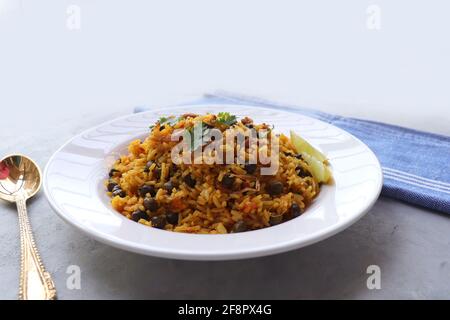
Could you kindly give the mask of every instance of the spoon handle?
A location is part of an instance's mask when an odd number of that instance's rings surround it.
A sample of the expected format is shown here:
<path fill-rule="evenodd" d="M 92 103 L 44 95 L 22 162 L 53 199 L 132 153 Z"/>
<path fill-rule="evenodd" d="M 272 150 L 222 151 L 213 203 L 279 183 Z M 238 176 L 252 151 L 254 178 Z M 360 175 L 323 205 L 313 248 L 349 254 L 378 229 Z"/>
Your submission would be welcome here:
<path fill-rule="evenodd" d="M 18 212 L 21 243 L 21 268 L 20 279 L 19 300 L 52 300 L 56 299 L 56 289 L 49 273 L 46 272 L 35 244 L 27 213 L 26 204 L 26 198 L 20 197 L 16 200 Z"/>

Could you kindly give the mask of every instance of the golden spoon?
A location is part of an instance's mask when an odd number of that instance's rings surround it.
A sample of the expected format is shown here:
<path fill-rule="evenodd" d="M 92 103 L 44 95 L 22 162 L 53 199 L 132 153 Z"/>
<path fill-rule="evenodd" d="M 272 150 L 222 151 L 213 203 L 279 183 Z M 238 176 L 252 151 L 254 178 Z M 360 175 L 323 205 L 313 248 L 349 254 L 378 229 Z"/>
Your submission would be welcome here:
<path fill-rule="evenodd" d="M 10 155 L 0 161 L 0 198 L 10 202 L 15 202 L 18 210 L 21 242 L 21 267 L 19 297 L 20 300 L 51 300 L 56 299 L 56 289 L 49 273 L 45 271 L 35 244 L 30 224 L 28 219 L 26 207 L 26 200 L 35 195 L 39 190 L 41 186 L 41 172 L 38 166 L 30 159 L 22 155 Z"/>

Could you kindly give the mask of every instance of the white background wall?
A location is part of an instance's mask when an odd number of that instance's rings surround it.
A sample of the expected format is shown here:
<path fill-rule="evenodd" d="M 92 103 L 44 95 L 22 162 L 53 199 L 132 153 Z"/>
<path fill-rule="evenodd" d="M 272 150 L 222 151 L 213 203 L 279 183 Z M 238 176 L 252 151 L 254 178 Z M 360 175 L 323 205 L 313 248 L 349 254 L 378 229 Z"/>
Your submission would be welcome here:
<path fill-rule="evenodd" d="M 86 0 L 0 0 L 0 118 L 3 123 L 9 122 L 9 133 L 33 128 L 38 135 L 40 129 L 95 111 L 107 114 L 127 113 L 136 105 L 166 103 L 186 99 L 193 95 L 217 89 L 224 89 L 302 105 L 341 114 L 389 122 L 450 135 L 450 1 L 377 0 L 308 1 L 290 0 L 268 1 L 264 0 L 114 1 Z M 377 5 L 381 11 L 381 30 L 372 30 L 366 27 L 368 5 Z M 71 30 L 67 25 L 69 15 L 66 9 L 73 4 L 80 8 L 80 29 Z"/>

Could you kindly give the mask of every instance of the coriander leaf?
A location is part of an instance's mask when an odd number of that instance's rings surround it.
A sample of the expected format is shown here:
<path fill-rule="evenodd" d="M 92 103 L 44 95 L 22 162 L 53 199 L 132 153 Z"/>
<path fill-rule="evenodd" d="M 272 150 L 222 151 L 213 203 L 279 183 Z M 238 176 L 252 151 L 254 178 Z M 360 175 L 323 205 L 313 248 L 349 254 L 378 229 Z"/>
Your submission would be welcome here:
<path fill-rule="evenodd" d="M 179 120 L 173 116 L 165 117 L 163 116 L 159 118 L 159 120 L 155 123 L 157 124 L 159 123 L 161 125 L 166 124 L 172 126 L 176 124 Z M 156 126 L 154 125 L 152 125 L 148 128 L 152 129 Z"/>
<path fill-rule="evenodd" d="M 217 116 L 217 122 L 228 126 L 232 126 L 233 125 L 237 122 L 236 117 L 235 115 L 231 115 L 230 113 L 226 112 L 219 112 Z"/>
<path fill-rule="evenodd" d="M 163 117 L 165 116 L 161 117 L 160 118 L 158 121 L 161 125 L 162 124 L 168 121 L 170 119 L 167 117 Z"/>
<path fill-rule="evenodd" d="M 203 123 L 197 123 L 192 127 L 185 129 L 185 133 L 182 139 L 186 139 L 189 149 L 189 150 L 194 151 L 206 144 L 205 143 L 204 138 L 207 133 L 208 133 L 210 129 Z"/>

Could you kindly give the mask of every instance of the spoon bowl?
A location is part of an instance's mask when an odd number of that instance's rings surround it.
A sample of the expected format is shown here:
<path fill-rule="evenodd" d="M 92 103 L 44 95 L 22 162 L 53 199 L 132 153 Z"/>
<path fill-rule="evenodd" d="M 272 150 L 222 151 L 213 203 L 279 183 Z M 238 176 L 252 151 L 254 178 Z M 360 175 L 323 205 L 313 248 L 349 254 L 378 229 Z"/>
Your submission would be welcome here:
<path fill-rule="evenodd" d="M 22 155 L 10 155 L 0 160 L 0 171 L 3 173 L 0 178 L 0 198 L 10 202 L 16 202 L 18 197 L 22 197 L 28 199 L 35 195 L 40 189 L 42 182 L 40 169 L 34 161 L 27 157 Z"/>
<path fill-rule="evenodd" d="M 56 290 L 50 275 L 45 269 L 37 249 L 28 217 L 26 206 L 26 200 L 35 195 L 40 190 L 42 179 L 40 170 L 36 163 L 28 157 L 21 155 L 10 155 L 0 160 L 0 199 L 16 203 L 18 212 L 21 242 L 21 265 L 19 295 L 19 299 L 24 300 L 51 300 L 56 299 Z"/>

